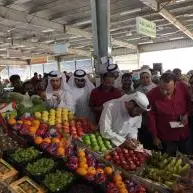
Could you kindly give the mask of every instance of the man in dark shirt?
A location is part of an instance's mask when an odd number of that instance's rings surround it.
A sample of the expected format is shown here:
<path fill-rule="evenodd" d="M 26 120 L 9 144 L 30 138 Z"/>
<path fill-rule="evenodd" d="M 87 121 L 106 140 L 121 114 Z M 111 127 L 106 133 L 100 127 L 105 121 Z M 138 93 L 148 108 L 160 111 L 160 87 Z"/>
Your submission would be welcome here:
<path fill-rule="evenodd" d="M 117 89 L 112 85 L 114 85 L 115 77 L 113 73 L 109 72 L 108 72 L 104 74 L 102 78 L 102 84 L 98 87 L 93 90 L 92 91 L 90 95 L 90 100 L 89 102 L 90 106 L 96 117 L 96 121 L 98 122 L 103 109 L 103 105 L 104 103 L 113 99 L 120 98 L 121 96 L 121 91 Z"/>
<path fill-rule="evenodd" d="M 13 75 L 10 77 L 10 81 L 12 85 L 14 88 L 13 92 L 16 92 L 21 94 L 25 94 L 25 90 L 23 89 L 23 85 L 19 75 Z"/>

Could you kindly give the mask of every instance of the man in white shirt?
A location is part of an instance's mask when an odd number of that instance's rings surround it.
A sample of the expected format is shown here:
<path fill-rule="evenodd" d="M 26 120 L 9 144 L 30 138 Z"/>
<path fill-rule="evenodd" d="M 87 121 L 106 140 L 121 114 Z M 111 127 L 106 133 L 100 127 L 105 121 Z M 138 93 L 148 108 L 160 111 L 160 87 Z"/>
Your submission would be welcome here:
<path fill-rule="evenodd" d="M 111 140 L 111 141 L 115 146 L 119 146 L 121 145 L 134 149 L 137 147 L 137 143 L 138 130 L 141 126 L 142 118 L 142 113 L 150 110 L 149 106 L 149 102 L 145 94 L 138 92 L 136 92 L 136 93 L 128 95 L 124 95 L 124 96 L 118 99 L 112 100 L 104 104 L 104 108 L 101 117 L 99 125 L 100 125 L 100 132 L 103 137 Z"/>
<path fill-rule="evenodd" d="M 83 70 L 76 70 L 73 76 L 71 76 L 68 82 L 69 85 L 71 89 L 73 99 L 75 103 L 75 114 L 80 117 L 86 117 L 90 120 L 93 120 L 93 115 L 89 106 L 89 99 L 91 91 L 94 89 L 94 86 L 88 78 L 86 72 Z"/>
<path fill-rule="evenodd" d="M 71 94 L 71 90 L 69 86 L 66 82 L 66 78 L 64 73 L 60 73 L 56 71 L 53 71 L 49 73 L 48 78 L 48 84 L 46 90 L 46 99 L 47 103 L 50 108 L 54 108 L 59 107 L 66 108 L 72 111 L 73 113 L 75 110 L 75 105 Z"/>
<path fill-rule="evenodd" d="M 117 64 L 109 64 L 107 67 L 107 72 L 112 72 L 113 73 L 115 77 L 115 81 L 114 86 L 116 88 L 122 88 L 122 77 L 123 73 L 119 70 L 119 68 Z"/>

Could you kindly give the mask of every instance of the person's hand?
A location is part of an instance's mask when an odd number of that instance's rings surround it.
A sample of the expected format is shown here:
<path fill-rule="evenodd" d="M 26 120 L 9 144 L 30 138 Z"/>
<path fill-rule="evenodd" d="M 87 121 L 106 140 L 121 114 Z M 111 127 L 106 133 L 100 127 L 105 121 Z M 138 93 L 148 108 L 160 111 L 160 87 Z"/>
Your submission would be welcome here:
<path fill-rule="evenodd" d="M 184 126 L 188 124 L 188 115 L 187 114 L 181 117 L 181 122 Z"/>
<path fill-rule="evenodd" d="M 155 147 L 159 148 L 157 149 L 162 149 L 162 143 L 160 139 L 159 138 L 155 138 L 153 142 Z"/>
<path fill-rule="evenodd" d="M 134 150 L 135 149 L 136 149 L 139 144 L 139 142 L 135 139 L 127 139 L 123 144 L 124 147 L 129 148 Z"/>
<path fill-rule="evenodd" d="M 57 103 L 60 104 L 61 100 L 61 98 L 59 94 L 58 93 L 54 93 L 53 96 L 56 97 Z"/>

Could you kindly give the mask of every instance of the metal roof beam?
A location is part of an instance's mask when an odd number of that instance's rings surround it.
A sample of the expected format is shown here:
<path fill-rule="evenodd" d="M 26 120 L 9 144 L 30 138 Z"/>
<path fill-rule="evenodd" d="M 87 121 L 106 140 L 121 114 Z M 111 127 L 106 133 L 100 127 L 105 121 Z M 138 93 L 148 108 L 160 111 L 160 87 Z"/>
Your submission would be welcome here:
<path fill-rule="evenodd" d="M 186 35 L 193 40 L 193 33 L 184 25 L 174 16 L 166 9 L 162 7 L 160 10 L 159 3 L 155 0 L 138 0 L 147 6 L 158 12 L 161 16 L 167 20 L 172 24 Z"/>
<path fill-rule="evenodd" d="M 49 29 L 51 28 L 56 30 L 57 31 L 70 34 L 77 35 L 90 39 L 92 38 L 92 33 L 79 29 L 73 28 L 69 26 L 65 26 L 65 25 L 50 21 L 46 19 L 33 15 L 27 14 L 23 12 L 18 11 L 13 9 L 1 6 L 0 7 L 0 17 L 10 20 L 19 22 L 24 23 L 32 24 L 33 25 L 38 26 Z M 116 46 L 117 45 L 121 47 L 127 47 L 131 49 L 137 49 L 137 46 L 132 44 L 112 39 L 112 40 Z"/>

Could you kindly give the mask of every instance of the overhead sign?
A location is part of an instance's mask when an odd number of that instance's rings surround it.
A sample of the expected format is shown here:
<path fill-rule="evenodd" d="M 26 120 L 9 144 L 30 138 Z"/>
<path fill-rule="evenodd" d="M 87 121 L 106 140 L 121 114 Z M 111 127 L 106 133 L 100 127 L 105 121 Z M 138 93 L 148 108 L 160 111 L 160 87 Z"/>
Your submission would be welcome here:
<path fill-rule="evenodd" d="M 149 37 L 156 38 L 156 25 L 155 23 L 145 19 L 141 17 L 137 17 L 136 19 L 136 23 L 137 33 L 148 36 Z"/>
<path fill-rule="evenodd" d="M 32 58 L 30 63 L 33 64 L 43 64 L 48 62 L 48 57 L 46 56 L 39 56 L 41 57 L 36 57 Z"/>
<path fill-rule="evenodd" d="M 55 54 L 59 54 L 63 55 L 67 53 L 68 53 L 68 48 L 69 44 L 55 44 L 54 47 L 54 52 Z"/>

